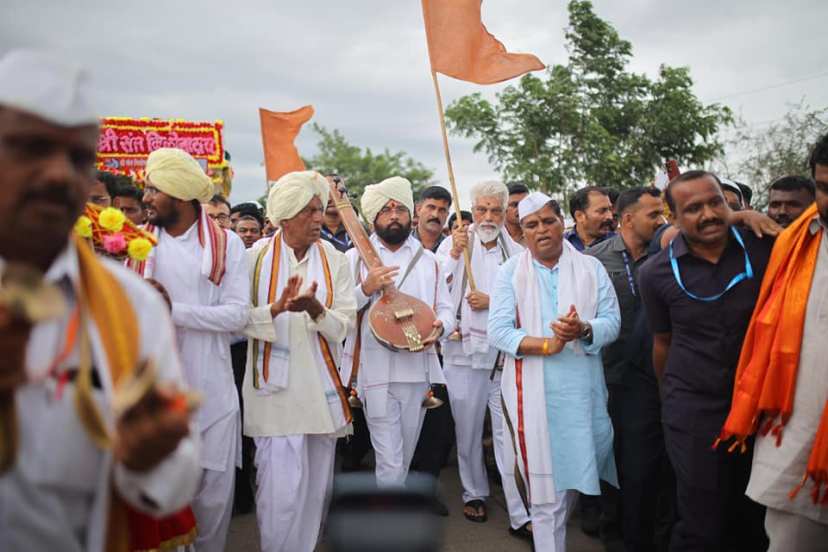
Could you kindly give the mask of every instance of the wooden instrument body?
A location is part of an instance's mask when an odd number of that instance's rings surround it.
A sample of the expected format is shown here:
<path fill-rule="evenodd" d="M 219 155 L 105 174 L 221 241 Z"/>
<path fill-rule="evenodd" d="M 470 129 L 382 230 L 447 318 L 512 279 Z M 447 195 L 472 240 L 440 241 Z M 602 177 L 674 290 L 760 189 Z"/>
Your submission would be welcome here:
<path fill-rule="evenodd" d="M 367 314 L 369 326 L 373 334 L 379 343 L 388 348 L 395 351 L 405 350 L 415 352 L 423 349 L 422 342 L 433 330 L 433 323 L 436 318 L 433 309 L 426 303 L 412 296 L 400 292 L 394 288 L 387 288 L 370 308 Z"/>
<path fill-rule="evenodd" d="M 393 285 L 385 287 L 379 297 L 371 306 L 367 314 L 369 327 L 372 333 L 379 343 L 393 351 L 407 351 L 416 352 L 423 349 L 422 341 L 426 339 L 433 330 L 433 326 L 436 316 L 432 307 L 419 299 L 398 290 Z M 384 266 L 380 258 L 347 198 L 342 196 L 335 184 L 331 183 L 331 192 L 345 228 L 367 269 Z"/>

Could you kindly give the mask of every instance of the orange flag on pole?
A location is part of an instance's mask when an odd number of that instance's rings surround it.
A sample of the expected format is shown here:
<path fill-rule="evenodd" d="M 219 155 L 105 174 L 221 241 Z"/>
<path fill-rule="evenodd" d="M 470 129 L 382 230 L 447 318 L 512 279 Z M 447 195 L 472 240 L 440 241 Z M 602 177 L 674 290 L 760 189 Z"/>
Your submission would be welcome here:
<path fill-rule="evenodd" d="M 430 59 L 432 70 L 454 78 L 479 84 L 491 84 L 507 80 L 531 71 L 544 69 L 545 65 L 535 55 L 508 53 L 504 45 L 488 32 L 481 20 L 481 0 L 422 0 L 422 4 Z"/>
<path fill-rule="evenodd" d="M 294 144 L 294 140 L 301 128 L 314 114 L 313 106 L 308 105 L 291 112 L 274 112 L 259 108 L 263 146 L 264 148 L 266 173 L 268 182 L 275 182 L 280 177 L 288 172 L 305 170 L 305 166 Z"/>

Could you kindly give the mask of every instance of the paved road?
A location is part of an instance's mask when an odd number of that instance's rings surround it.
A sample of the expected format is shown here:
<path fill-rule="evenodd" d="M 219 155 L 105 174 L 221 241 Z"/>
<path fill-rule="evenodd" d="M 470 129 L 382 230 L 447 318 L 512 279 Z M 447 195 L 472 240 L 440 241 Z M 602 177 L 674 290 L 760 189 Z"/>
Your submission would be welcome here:
<path fill-rule="evenodd" d="M 441 474 L 441 482 L 442 490 L 448 501 L 450 515 L 446 519 L 444 552 L 527 552 L 531 549 L 530 545 L 509 535 L 508 530 L 508 519 L 506 514 L 502 495 L 497 485 L 492 485 L 492 490 L 498 493 L 489 502 L 489 521 L 483 524 L 469 522 L 462 516 L 461 490 L 456 463 L 446 467 Z M 236 517 L 232 520 L 228 541 L 227 551 L 238 552 L 259 552 L 257 526 L 254 514 Z M 575 520 L 570 520 L 567 538 L 567 552 L 604 552 L 604 548 L 598 540 L 587 537 L 580 530 Z M 318 550 L 324 552 L 325 548 L 323 542 Z"/>

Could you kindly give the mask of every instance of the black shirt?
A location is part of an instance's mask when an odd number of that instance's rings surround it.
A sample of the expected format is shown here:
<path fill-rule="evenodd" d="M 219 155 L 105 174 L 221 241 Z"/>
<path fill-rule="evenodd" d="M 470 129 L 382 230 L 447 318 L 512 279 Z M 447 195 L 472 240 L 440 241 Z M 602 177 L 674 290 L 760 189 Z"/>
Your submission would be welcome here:
<path fill-rule="evenodd" d="M 758 294 L 774 241 L 770 238 L 759 239 L 751 232 L 739 230 L 754 272 L 753 278 L 743 280 L 715 301 L 694 300 L 678 286 L 669 259 L 669 246 L 652 256 L 641 268 L 639 279 L 642 296 L 651 330 L 655 333 L 672 333 L 662 386 L 663 419 L 666 424 L 690 431 L 716 435 L 729 410 L 735 373 L 742 343 Z M 726 249 L 716 264 L 692 255 L 682 234 L 671 242 L 685 288 L 698 296 L 711 296 L 721 293 L 732 279 L 745 270 L 745 256 L 742 248 L 731 234 Z"/>
<path fill-rule="evenodd" d="M 583 253 L 596 257 L 604 266 L 611 280 L 617 296 L 620 310 L 621 322 L 618 339 L 610 345 L 604 347 L 602 352 L 606 383 L 610 385 L 622 383 L 624 375 L 633 369 L 646 370 L 651 373 L 651 363 L 641 366 L 640 359 L 629 355 L 630 343 L 636 330 L 636 324 L 642 304 L 638 287 L 638 270 L 647 258 L 646 254 L 636 261 L 628 251 L 620 234 L 616 234 L 608 239 L 586 249 Z"/>

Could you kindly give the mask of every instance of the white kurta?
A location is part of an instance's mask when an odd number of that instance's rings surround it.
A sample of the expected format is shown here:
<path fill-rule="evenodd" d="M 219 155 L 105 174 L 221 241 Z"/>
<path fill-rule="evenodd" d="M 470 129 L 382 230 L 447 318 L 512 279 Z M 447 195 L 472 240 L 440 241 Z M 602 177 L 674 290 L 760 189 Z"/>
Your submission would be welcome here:
<path fill-rule="evenodd" d="M 244 433 L 252 437 L 267 437 L 306 434 L 341 434 L 350 424 L 334 423 L 335 419 L 341 419 L 342 406 L 334 386 L 343 384 L 338 378 L 333 382 L 326 365 L 320 366 L 311 348 L 319 333 L 328 340 L 337 367 L 341 359 L 341 344 L 354 325 L 356 314 L 356 302 L 353 291 L 353 280 L 346 257 L 326 242 L 322 241 L 330 269 L 334 289 L 332 305 L 316 323 L 305 313 L 283 313 L 278 316 L 289 317 L 289 343 L 280 344 L 290 350 L 287 389 L 268 395 L 259 395 L 254 388 L 251 363 L 253 350 L 252 342 L 248 347 L 248 360 L 243 383 L 244 417 Z M 252 309 L 245 333 L 251 338 L 275 343 L 277 339 L 269 304 Z M 303 278 L 303 291 L 311 284 L 308 278 L 308 255 L 298 262 L 292 249 L 283 243 L 280 254 L 289 256 L 290 276 L 297 275 Z M 271 240 L 256 245 L 248 251 L 248 261 L 252 279 L 256 259 L 262 247 L 270 247 Z M 270 263 L 262 263 L 259 286 L 266 286 L 270 275 Z M 324 304 L 324 282 L 317 282 L 319 300 Z"/>
<path fill-rule="evenodd" d="M 382 346 L 371 333 L 367 316 L 362 319 L 360 363 L 357 382 L 357 388 L 365 408 L 365 414 L 376 456 L 376 475 L 379 486 L 403 485 L 415 449 L 425 414 L 421 404 L 430 383 L 445 383 L 437 354 L 433 346 L 422 352 L 394 352 Z M 438 319 L 442 321 L 445 334 L 451 333 L 454 328 L 454 315 L 445 278 L 433 253 L 425 250 L 402 284 L 407 267 L 422 245 L 412 236 L 396 251 L 391 251 L 373 234 L 371 240 L 385 266 L 400 266 L 400 271 L 396 283 L 399 290 L 415 297 L 434 307 Z M 356 281 L 355 290 L 358 309 L 367 306 L 370 299 L 362 292 L 361 283 L 367 277 L 367 268 L 359 259 L 356 249 L 347 252 Z M 355 330 L 349 334 L 343 357 L 342 380 L 350 381 L 356 335 Z"/>
<path fill-rule="evenodd" d="M 30 550 L 93 551 L 104 550 L 110 490 L 113 480 L 120 495 L 136 508 L 157 516 L 171 513 L 184 507 L 194 495 L 199 481 L 197 433 L 183 440 L 175 452 L 152 471 L 144 474 L 132 473 L 120 464 L 113 464 L 112 454 L 96 447 L 88 437 L 77 416 L 74 404 L 74 385 L 69 382 L 58 396 L 56 379 L 47 377 L 49 367 L 64 346 L 70 315 L 68 311 L 61 319 L 39 324 L 33 328 L 27 349 L 26 368 L 31 382 L 16 392 L 16 405 L 20 427 L 20 441 L 16 466 L 0 478 L 0 550 Z M 173 329 L 166 307 L 158 293 L 127 269 L 104 259 L 103 263 L 123 287 L 136 314 L 140 335 L 139 342 L 141 359 L 154 359 L 161 379 L 183 385 L 173 338 Z M 76 302 L 79 273 L 76 249 L 70 244 L 47 271 L 46 279 L 60 286 L 72 310 Z M 113 424 L 108 406 L 112 391 L 108 361 L 99 333 L 91 321 L 89 331 L 94 367 L 102 386 L 93 391 L 101 412 Z M 78 367 L 77 344 L 72 354 L 56 368 L 58 373 Z M 141 496 L 150 498 L 155 508 Z M 0 258 L 0 275 L 4 263 Z"/>
<path fill-rule="evenodd" d="M 370 330 L 368 319 L 364 316 L 362 320 L 360 365 L 357 384 L 361 397 L 374 405 L 365 407 L 379 415 L 384 414 L 385 398 L 389 383 L 445 383 L 437 354 L 434 347 L 416 353 L 391 351 L 379 343 Z M 434 254 L 426 249 L 399 290 L 411 295 L 434 307 L 438 319 L 442 321 L 445 336 L 454 330 L 455 318 L 447 285 L 438 262 Z M 397 284 L 401 281 L 410 262 L 421 245 L 415 238 L 411 237 L 396 251 L 391 251 L 373 234 L 371 240 L 385 266 L 400 266 Z M 347 382 L 350 378 L 356 334 L 352 330 L 346 343 L 342 366 L 342 381 Z M 359 259 L 357 249 L 351 249 L 346 253 L 357 282 L 362 282 L 367 276 L 367 268 Z M 354 286 L 358 309 L 364 308 L 372 298 L 367 297 L 362 291 L 361 283 Z M 360 275 L 356 272 L 359 265 Z"/>
<path fill-rule="evenodd" d="M 243 242 L 235 233 L 227 231 L 226 271 L 219 287 L 202 274 L 203 248 L 198 239 L 198 224 L 194 223 L 184 234 L 174 237 L 162 229 L 159 233 L 152 276 L 166 288 L 173 304 L 172 319 L 175 324 L 179 351 L 186 381 L 204 395 L 204 401 L 196 419 L 202 442 L 201 467 L 205 469 L 200 488 L 192 505 L 199 529 L 196 546 L 199 550 L 223 550 L 232 510 L 234 466 L 241 466 L 241 426 L 238 397 L 234 382 L 230 350 L 233 334 L 241 331 L 247 322 L 249 310 L 249 283 Z"/>
<path fill-rule="evenodd" d="M 487 498 L 490 494 L 488 476 L 484 460 L 482 441 L 486 409 L 490 411 L 495 459 L 501 477 L 512 529 L 517 529 L 529 521 L 529 516 L 513 477 L 508 475 L 505 470 L 503 417 L 500 387 L 501 372 L 492 373 L 497 357 L 497 350 L 487 343 L 487 310 L 473 322 L 481 326 L 474 331 L 479 331 L 487 346 L 486 351 L 467 354 L 463 342 L 444 339 L 442 343 L 445 374 L 457 441 L 459 471 L 463 488 L 463 502 Z M 494 248 L 487 249 L 475 236 L 472 229 L 472 271 L 478 292 L 491 295 L 500 265 L 511 256 L 522 251 L 523 247 L 512 240 L 504 229 Z M 465 266 L 462 257 L 455 259 L 450 255 L 454 240 L 450 238 L 443 241 L 436 255 L 448 279 L 455 313 L 460 313 L 470 289 L 467 282 L 464 287 Z M 512 446 L 508 439 L 505 446 Z M 468 315 L 470 309 L 462 309 Z M 471 324 L 460 324 L 467 328 Z M 471 337 L 464 335 L 465 341 Z"/>
<path fill-rule="evenodd" d="M 199 243 L 197 223 L 181 235 L 174 237 L 161 229 L 156 250 L 153 277 L 166 288 L 173 304 L 172 318 L 176 328 L 178 344 L 185 378 L 191 386 L 204 394 L 205 400 L 197 419 L 200 431 L 204 431 L 216 422 L 239 410 L 238 398 L 234 384 L 230 354 L 231 335 L 243 329 L 248 319 L 249 285 L 244 245 L 235 233 L 227 232 L 227 244 L 226 271 L 220 286 L 216 286 L 201 274 L 203 246 Z M 224 461 L 225 450 L 204 450 L 202 456 L 205 469 Z"/>

